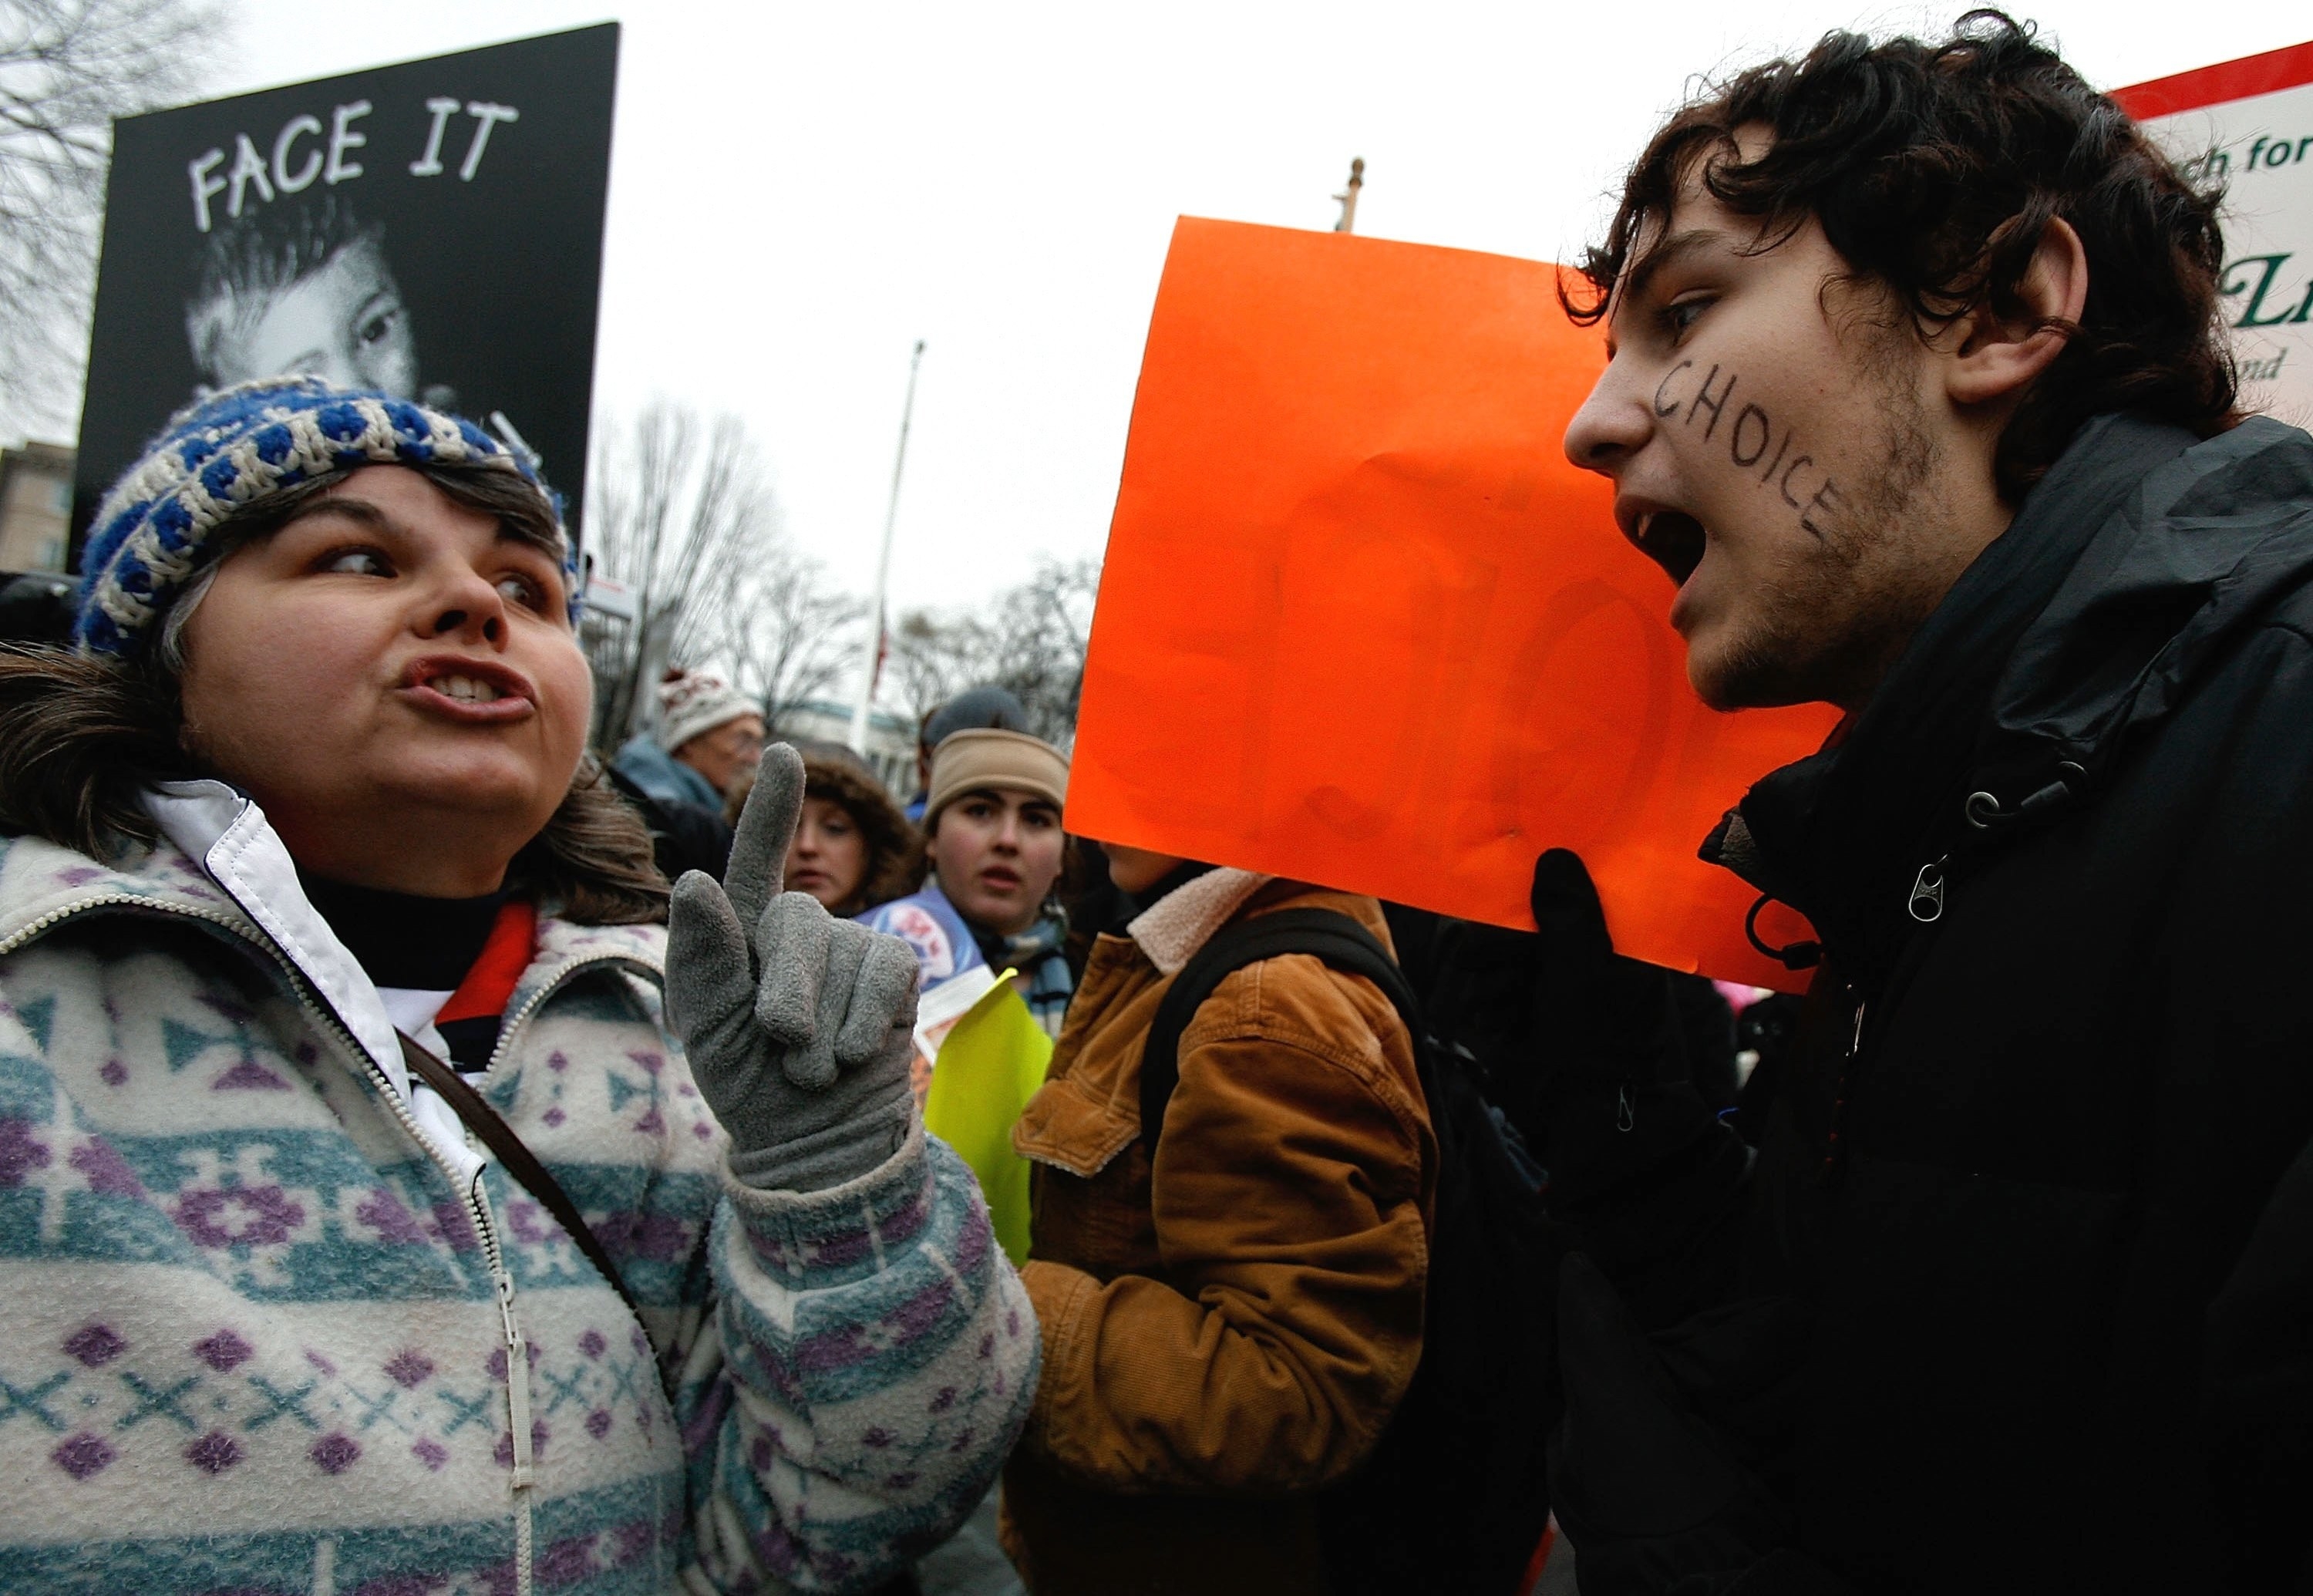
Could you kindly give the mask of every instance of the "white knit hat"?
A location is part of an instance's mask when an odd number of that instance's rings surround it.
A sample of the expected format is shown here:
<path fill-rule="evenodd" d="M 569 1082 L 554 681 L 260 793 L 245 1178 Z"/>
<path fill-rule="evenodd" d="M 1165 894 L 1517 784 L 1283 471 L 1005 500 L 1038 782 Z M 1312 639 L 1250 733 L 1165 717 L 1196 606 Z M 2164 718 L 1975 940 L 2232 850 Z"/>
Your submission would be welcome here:
<path fill-rule="evenodd" d="M 659 736 L 660 745 L 671 754 L 693 738 L 742 717 L 761 715 L 760 706 L 715 676 L 699 673 L 685 672 L 673 675 L 658 687 L 663 719 Z"/>

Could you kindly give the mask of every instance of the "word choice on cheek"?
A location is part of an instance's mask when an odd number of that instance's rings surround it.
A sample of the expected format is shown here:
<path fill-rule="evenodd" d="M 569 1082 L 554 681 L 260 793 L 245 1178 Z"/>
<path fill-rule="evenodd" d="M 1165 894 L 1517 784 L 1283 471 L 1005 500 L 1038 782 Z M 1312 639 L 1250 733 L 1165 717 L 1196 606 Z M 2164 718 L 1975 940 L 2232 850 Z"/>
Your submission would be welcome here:
<path fill-rule="evenodd" d="M 1809 454 L 1791 452 L 1795 434 L 1787 428 L 1778 441 L 1772 419 L 1761 405 L 1747 401 L 1732 412 L 1728 445 L 1732 464 L 1747 472 L 1765 462 L 1756 481 L 1761 487 L 1774 483 L 1784 503 L 1799 513 L 1799 525 L 1808 533 L 1820 537 L 1824 531 L 1811 517 L 1816 512 L 1837 507 L 1839 493 L 1828 472 L 1812 496 L 1803 500 L 1793 492 L 1793 477 L 1815 463 Z M 1679 362 L 1661 379 L 1653 400 L 1655 413 L 1664 419 L 1684 414 L 1683 426 L 1691 428 L 1701 415 L 1708 414 L 1702 435 L 1706 442 L 1712 439 L 1719 424 L 1728 420 L 1729 405 L 1737 384 L 1737 375 L 1730 370 L 1715 392 L 1722 367 L 1714 363 L 1690 400 L 1665 399 L 1673 383 L 1696 364 L 1690 359 Z"/>

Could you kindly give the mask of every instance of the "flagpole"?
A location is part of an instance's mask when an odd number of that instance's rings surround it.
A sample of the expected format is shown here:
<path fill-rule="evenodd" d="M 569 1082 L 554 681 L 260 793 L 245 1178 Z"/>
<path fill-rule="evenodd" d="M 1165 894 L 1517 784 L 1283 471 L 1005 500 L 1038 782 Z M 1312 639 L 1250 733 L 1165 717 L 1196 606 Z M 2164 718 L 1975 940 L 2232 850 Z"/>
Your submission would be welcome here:
<path fill-rule="evenodd" d="M 899 498 L 919 365 L 926 346 L 920 339 L 914 345 L 872 604 L 872 626 L 861 670 L 861 683 L 849 729 L 849 745 L 863 756 L 866 756 L 868 723 L 884 652 L 888 579 Z"/>

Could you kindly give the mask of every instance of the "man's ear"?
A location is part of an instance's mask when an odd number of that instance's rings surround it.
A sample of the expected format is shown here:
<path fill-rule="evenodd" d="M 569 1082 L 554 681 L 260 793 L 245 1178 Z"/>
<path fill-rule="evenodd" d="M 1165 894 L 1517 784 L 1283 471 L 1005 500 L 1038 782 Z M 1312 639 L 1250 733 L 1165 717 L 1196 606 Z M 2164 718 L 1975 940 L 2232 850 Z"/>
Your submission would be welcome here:
<path fill-rule="evenodd" d="M 1948 395 L 1957 406 L 1976 406 L 2014 398 L 2057 358 L 2070 335 L 2049 322 L 2076 325 L 2084 311 L 2089 276 L 2084 247 L 2076 231 L 2060 216 L 2049 220 L 2018 288 L 2024 313 L 2002 319 L 1987 305 L 1980 306 L 1960 323 L 1961 339 L 1947 362 L 1945 384 Z"/>

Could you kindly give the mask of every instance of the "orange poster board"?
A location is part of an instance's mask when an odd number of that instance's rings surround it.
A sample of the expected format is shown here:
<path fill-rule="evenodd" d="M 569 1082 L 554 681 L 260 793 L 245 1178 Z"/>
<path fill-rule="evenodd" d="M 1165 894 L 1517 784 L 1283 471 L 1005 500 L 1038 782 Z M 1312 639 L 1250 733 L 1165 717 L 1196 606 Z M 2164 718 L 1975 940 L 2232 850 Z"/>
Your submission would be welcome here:
<path fill-rule="evenodd" d="M 1684 644 L 1667 622 L 1670 581 L 1616 533 L 1606 481 L 1566 463 L 1560 439 L 1605 361 L 1600 333 L 1570 325 L 1555 300 L 1555 269 L 1539 262 L 1377 240 L 1183 218 L 1174 234 L 1152 320 L 1090 643 L 1066 820 L 1076 833 L 1347 888 L 1469 918 L 1526 927 L 1532 861 L 1548 846 L 1572 847 L 1590 864 L 1619 949 L 1661 965 L 1787 989 L 1801 979 L 1751 949 L 1742 928 L 1755 893 L 1695 855 L 1699 842 L 1755 778 L 1817 747 L 1835 718 L 1826 708 L 1714 715 L 1686 684 Z M 1771 940 L 1804 933 L 1779 907 L 1761 921 Z"/>

